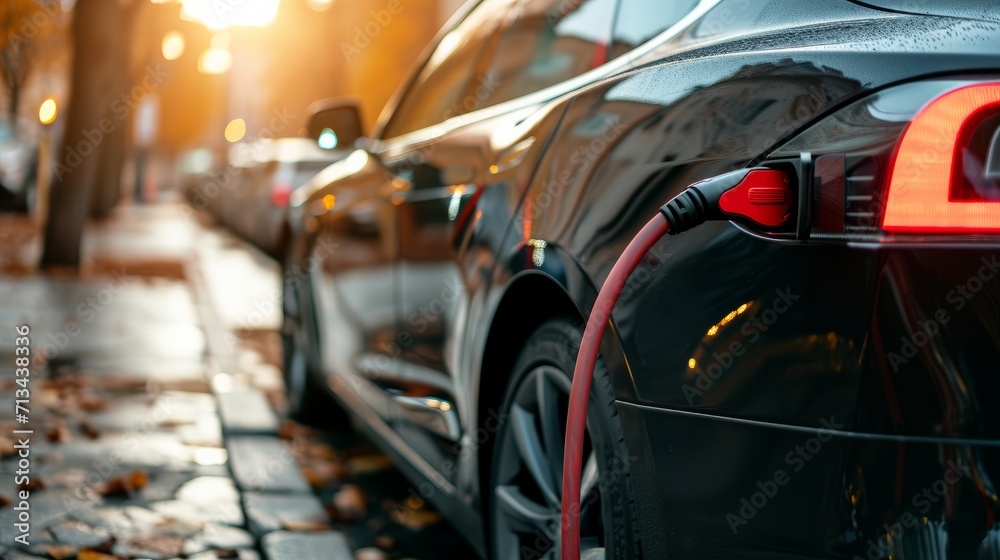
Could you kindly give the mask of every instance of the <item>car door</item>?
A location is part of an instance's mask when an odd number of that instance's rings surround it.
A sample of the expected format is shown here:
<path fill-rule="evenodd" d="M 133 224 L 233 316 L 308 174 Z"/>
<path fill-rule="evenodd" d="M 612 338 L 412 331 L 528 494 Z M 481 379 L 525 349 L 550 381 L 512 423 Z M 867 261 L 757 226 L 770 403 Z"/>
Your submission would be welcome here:
<path fill-rule="evenodd" d="M 461 385 L 469 379 L 458 374 L 470 292 L 481 282 L 464 263 L 475 230 L 504 224 L 481 224 L 481 207 L 518 195 L 516 187 L 498 172 L 522 165 L 537 139 L 526 138 L 507 147 L 499 138 L 538 111 L 546 100 L 523 101 L 526 96 L 580 75 L 606 62 L 615 0 L 588 0 L 573 2 L 554 0 L 487 0 L 478 10 L 498 27 L 483 47 L 480 60 L 464 61 L 475 69 L 462 96 L 453 100 L 452 110 L 466 114 L 424 142 L 392 144 L 383 156 L 400 186 L 393 200 L 399 234 L 399 271 L 397 287 L 401 313 L 400 334 L 407 343 L 400 353 L 407 386 L 394 388 L 399 417 L 395 425 L 406 441 L 445 477 L 455 477 L 456 454 L 463 448 L 463 427 L 474 421 L 473 403 L 466 401 L 474 391 Z"/>
<path fill-rule="evenodd" d="M 492 10 L 473 9 L 444 36 L 432 50 L 426 60 L 387 111 L 390 117 L 382 118 L 369 149 L 356 151 L 344 161 L 348 164 L 354 158 L 365 164 L 351 167 L 338 180 L 343 192 L 329 202 L 353 216 L 354 223 L 369 225 L 354 229 L 377 232 L 370 247 L 380 255 L 379 273 L 365 275 L 352 268 L 348 274 L 340 274 L 339 286 L 325 309 L 342 308 L 345 312 L 332 315 L 352 318 L 337 328 L 326 329 L 331 335 L 324 341 L 326 370 L 335 372 L 334 389 L 360 414 L 373 414 L 365 419 L 397 448 L 413 444 L 407 439 L 394 439 L 391 432 L 404 433 L 414 417 L 430 426 L 438 426 L 440 419 L 421 416 L 431 388 L 448 386 L 440 375 L 427 375 L 428 371 L 407 366 L 407 354 L 413 350 L 412 332 L 403 325 L 400 301 L 400 255 L 404 243 L 412 253 L 412 231 L 402 231 L 411 215 L 399 208 L 404 199 L 416 204 L 437 198 L 445 177 L 454 181 L 455 168 L 441 169 L 427 157 L 432 154 L 445 127 L 443 123 L 470 110 L 463 102 L 475 74 L 475 64 L 491 47 L 499 23 L 494 10 L 506 10 L 511 0 L 486 0 Z M 365 187 L 348 196 L 344 181 L 363 182 Z M 339 245 L 338 252 L 359 246 L 355 239 Z M 335 263 L 343 257 L 333 257 L 326 262 Z"/>

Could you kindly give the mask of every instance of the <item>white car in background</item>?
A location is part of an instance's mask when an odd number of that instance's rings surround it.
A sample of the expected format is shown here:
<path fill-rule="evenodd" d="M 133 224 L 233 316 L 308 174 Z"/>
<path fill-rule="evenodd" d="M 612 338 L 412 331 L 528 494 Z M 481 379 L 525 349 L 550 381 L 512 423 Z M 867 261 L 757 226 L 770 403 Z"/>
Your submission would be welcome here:
<path fill-rule="evenodd" d="M 269 255 L 280 260 L 282 249 L 282 228 L 285 222 L 285 211 L 291 193 L 324 168 L 345 156 L 347 152 L 342 150 L 327 150 L 320 148 L 315 140 L 303 136 L 259 140 L 252 143 L 236 143 L 229 149 L 227 168 L 202 178 L 191 194 L 195 207 L 209 210 L 219 222 Z"/>
<path fill-rule="evenodd" d="M 16 134 L 14 129 L 7 120 L 0 120 L 0 211 L 24 211 L 33 209 L 35 197 L 35 187 L 37 171 L 37 149 L 35 143 L 22 134 Z"/>

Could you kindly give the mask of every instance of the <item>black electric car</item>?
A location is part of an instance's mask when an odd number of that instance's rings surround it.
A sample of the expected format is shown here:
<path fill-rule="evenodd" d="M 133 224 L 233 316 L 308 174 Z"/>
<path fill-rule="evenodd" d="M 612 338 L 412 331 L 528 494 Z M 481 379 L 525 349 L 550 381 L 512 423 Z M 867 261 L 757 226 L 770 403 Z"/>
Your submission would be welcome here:
<path fill-rule="evenodd" d="M 795 199 L 780 227 L 755 227 L 721 219 L 659 241 L 631 277 L 610 319 L 589 403 L 580 517 L 585 557 L 673 559 L 1000 559 L 1000 495 L 992 477 L 1000 475 L 1000 30 L 1000 5 L 979 0 L 483 0 L 468 7 L 446 27 L 363 139 L 357 104 L 328 102 L 309 121 L 312 135 L 332 131 L 355 152 L 321 172 L 291 197 L 285 256 L 285 371 L 292 411 L 304 417 L 334 414 L 330 394 L 398 461 L 419 495 L 435 504 L 484 556 L 497 559 L 557 558 L 566 405 L 580 336 L 598 293 L 618 255 L 659 207 L 693 183 L 743 168 L 766 167 L 784 173 Z"/>

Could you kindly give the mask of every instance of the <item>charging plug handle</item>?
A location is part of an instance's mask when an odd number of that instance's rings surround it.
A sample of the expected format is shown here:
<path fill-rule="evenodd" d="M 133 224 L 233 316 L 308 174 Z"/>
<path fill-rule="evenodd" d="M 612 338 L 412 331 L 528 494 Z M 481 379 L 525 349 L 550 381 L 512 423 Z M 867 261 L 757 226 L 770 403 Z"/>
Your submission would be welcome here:
<path fill-rule="evenodd" d="M 788 222 L 791 217 L 794 197 L 788 176 L 782 171 L 766 168 L 753 168 L 735 171 L 693 184 L 666 204 L 660 210 L 670 222 L 670 235 L 679 234 L 710 220 L 733 220 L 754 228 L 775 229 Z"/>

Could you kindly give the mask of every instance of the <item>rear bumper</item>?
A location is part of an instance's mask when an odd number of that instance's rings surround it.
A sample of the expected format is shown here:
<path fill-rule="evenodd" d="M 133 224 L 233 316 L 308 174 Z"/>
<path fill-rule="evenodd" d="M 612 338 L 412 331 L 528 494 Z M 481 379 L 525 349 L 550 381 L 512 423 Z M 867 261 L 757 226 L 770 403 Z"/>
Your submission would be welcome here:
<path fill-rule="evenodd" d="M 1000 475 L 1000 442 L 934 438 L 880 436 L 844 431 L 849 419 L 825 418 L 821 429 L 784 426 L 618 402 L 625 430 L 638 508 L 644 555 L 652 558 L 695 559 L 759 558 L 778 559 L 833 558 L 899 558 L 926 560 L 992 558 L 1000 535 L 995 527 L 997 510 L 995 477 Z"/>

